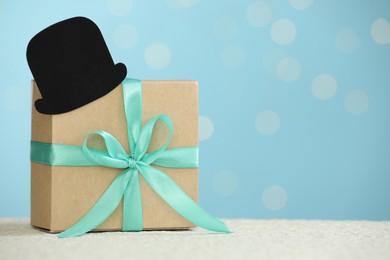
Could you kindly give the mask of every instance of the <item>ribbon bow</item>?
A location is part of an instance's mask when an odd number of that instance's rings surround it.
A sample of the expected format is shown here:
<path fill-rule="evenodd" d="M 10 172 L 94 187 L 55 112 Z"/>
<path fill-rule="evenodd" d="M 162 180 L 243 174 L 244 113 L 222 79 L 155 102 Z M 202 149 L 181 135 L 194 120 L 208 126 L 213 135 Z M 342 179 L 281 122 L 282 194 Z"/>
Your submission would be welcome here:
<path fill-rule="evenodd" d="M 143 226 L 142 221 L 142 206 L 139 182 L 139 172 L 153 190 L 167 203 L 181 215 L 194 224 L 201 227 L 212 231 L 229 233 L 229 231 L 225 224 L 209 214 L 195 202 L 165 173 L 151 166 L 151 164 L 173 168 L 198 168 L 198 147 L 188 147 L 167 149 L 173 134 L 173 128 L 171 120 L 166 114 L 153 117 L 142 127 L 142 81 L 127 78 L 123 82 L 123 95 L 129 143 L 131 153 L 127 154 L 123 147 L 115 137 L 104 131 L 96 131 L 88 134 L 84 141 L 83 147 L 57 144 L 49 144 L 31 141 L 31 160 L 35 162 L 53 165 L 82 166 L 100 165 L 108 167 L 125 169 L 111 184 L 89 212 L 85 215 L 73 226 L 58 235 L 62 238 L 79 236 L 95 228 L 104 222 L 118 206 L 123 196 L 123 218 L 122 231 L 141 231 Z M 169 137 L 162 147 L 151 153 L 146 153 L 150 142 L 154 127 L 159 120 L 169 128 Z M 91 148 L 87 145 L 89 138 L 94 135 L 98 135 L 102 137 L 107 149 L 106 151 Z"/>

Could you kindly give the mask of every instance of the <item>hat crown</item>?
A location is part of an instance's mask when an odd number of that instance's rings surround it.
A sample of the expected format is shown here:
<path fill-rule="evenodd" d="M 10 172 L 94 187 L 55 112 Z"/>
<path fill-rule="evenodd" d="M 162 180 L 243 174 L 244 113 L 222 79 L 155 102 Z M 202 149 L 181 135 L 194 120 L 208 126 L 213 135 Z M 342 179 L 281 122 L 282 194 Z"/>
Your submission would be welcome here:
<path fill-rule="evenodd" d="M 82 17 L 75 17 L 54 24 L 43 30 L 33 37 L 30 41 L 27 48 L 27 57 L 28 63 L 34 78 L 42 96 L 42 100 L 47 104 L 57 103 L 55 111 L 40 111 L 36 102 L 36 107 L 39 112 L 53 114 L 59 111 L 67 112 L 90 102 L 107 93 L 118 85 L 126 77 L 126 69 L 124 65 L 120 63 L 115 65 L 102 34 L 96 24 L 88 18 Z"/>

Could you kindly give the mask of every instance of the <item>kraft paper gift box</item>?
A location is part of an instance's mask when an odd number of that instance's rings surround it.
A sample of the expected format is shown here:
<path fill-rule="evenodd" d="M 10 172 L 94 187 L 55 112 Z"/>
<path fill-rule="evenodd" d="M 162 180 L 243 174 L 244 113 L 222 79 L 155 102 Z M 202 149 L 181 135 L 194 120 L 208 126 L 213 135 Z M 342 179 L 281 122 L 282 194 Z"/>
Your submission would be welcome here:
<path fill-rule="evenodd" d="M 124 170 L 99 166 L 53 166 L 31 162 L 31 225 L 53 232 L 62 231 L 70 227 L 82 218 L 99 199 L 112 182 Z M 108 94 L 86 105 L 66 113 L 51 115 L 41 114 L 32 105 L 32 141 L 56 144 L 64 144 L 81 146 L 87 134 L 97 130 L 104 130 L 116 137 L 129 154 L 127 131 L 123 99 L 122 86 L 120 85 Z M 168 114 L 173 123 L 173 136 L 168 148 L 183 147 L 194 147 L 198 145 L 198 86 L 196 81 L 142 81 L 142 122 L 144 123 L 152 117 L 161 114 Z M 143 223 L 143 229 L 185 229 L 194 225 L 186 220 L 167 204 L 148 186 L 140 174 L 139 177 L 142 201 Z M 193 200 L 198 201 L 198 168 L 168 168 L 151 165 L 162 170 L 174 180 Z M 122 201 L 110 217 L 94 230 L 102 231 L 121 230 L 122 226 Z M 157 124 L 149 147 L 148 152 L 158 149 L 167 140 L 168 130 L 164 124 Z M 103 140 L 96 136 L 89 145 L 98 149 L 104 149 Z M 32 97 L 33 101 L 40 99 L 40 91 L 32 80 Z"/>

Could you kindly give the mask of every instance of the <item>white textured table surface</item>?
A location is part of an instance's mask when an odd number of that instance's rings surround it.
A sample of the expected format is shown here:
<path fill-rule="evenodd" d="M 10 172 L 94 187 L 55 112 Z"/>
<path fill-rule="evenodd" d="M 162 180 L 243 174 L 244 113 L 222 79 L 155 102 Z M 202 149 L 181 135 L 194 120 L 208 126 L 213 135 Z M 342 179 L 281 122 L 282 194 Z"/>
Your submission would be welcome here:
<path fill-rule="evenodd" d="M 368 260 L 377 259 L 390 260 L 390 221 L 383 222 L 361 221 L 310 221 L 288 220 L 225 220 L 230 229 L 235 232 L 231 234 L 218 234 L 198 229 L 191 231 L 167 231 L 130 233 L 114 232 L 91 233 L 77 238 L 60 239 L 54 234 L 49 234 L 33 228 L 29 225 L 28 219 L 0 219 L 0 259 L 127 259 L 182 259 L 186 260 L 195 259 L 298 259 L 361 259 Z"/>

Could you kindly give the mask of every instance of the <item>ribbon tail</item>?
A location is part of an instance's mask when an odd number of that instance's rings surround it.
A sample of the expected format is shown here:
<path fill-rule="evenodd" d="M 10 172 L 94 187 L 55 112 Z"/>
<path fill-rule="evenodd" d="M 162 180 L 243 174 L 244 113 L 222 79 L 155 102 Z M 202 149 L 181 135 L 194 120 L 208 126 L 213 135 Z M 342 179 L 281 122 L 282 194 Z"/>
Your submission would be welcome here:
<path fill-rule="evenodd" d="M 194 224 L 205 229 L 218 232 L 231 233 L 224 223 L 208 213 L 193 200 L 167 175 L 161 171 L 145 164 L 140 164 L 138 166 L 141 173 L 145 180 L 162 199 L 182 216 Z"/>
<path fill-rule="evenodd" d="M 141 195 L 140 191 L 139 178 L 138 170 L 133 170 L 131 174 L 130 180 L 125 190 L 124 195 L 123 214 L 123 218 L 122 231 L 142 231 L 143 226 L 142 205 Z"/>
<path fill-rule="evenodd" d="M 129 171 L 127 170 L 116 177 L 116 178 L 108 188 L 102 196 L 84 217 L 71 227 L 58 235 L 58 237 L 62 238 L 66 238 L 70 237 L 79 236 L 88 232 L 97 227 L 105 221 L 113 212 L 119 204 L 123 196 L 126 187 L 129 181 L 130 177 Z"/>

